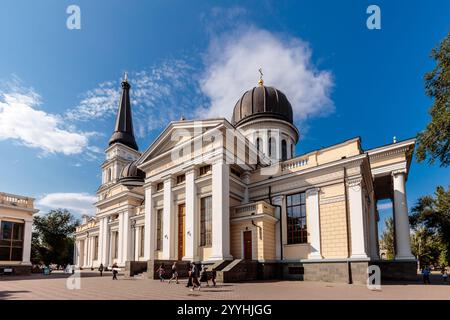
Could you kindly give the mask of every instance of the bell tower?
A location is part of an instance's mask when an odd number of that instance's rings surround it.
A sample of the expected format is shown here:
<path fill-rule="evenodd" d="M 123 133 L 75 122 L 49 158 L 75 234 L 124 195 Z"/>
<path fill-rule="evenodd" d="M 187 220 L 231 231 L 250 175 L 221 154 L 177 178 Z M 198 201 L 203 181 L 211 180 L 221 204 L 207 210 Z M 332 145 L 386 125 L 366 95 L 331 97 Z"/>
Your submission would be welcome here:
<path fill-rule="evenodd" d="M 114 131 L 109 141 L 109 146 L 106 150 L 106 160 L 102 166 L 102 185 L 116 182 L 120 178 L 120 174 L 123 168 L 129 163 L 137 159 L 140 155 L 134 134 L 133 128 L 132 115 L 129 91 L 130 86 L 126 72 L 124 78 L 121 84 L 122 90 Z"/>

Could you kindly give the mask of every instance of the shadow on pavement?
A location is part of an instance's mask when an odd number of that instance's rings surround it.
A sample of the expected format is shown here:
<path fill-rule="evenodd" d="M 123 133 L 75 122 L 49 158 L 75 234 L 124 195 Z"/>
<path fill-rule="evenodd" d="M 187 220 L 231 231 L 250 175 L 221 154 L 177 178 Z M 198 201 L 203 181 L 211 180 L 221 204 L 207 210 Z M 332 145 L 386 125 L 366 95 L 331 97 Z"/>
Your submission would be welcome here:
<path fill-rule="evenodd" d="M 17 293 L 28 293 L 31 291 L 27 291 L 21 290 L 23 291 L 0 291 L 0 300 L 2 299 L 6 299 L 12 296 Z"/>

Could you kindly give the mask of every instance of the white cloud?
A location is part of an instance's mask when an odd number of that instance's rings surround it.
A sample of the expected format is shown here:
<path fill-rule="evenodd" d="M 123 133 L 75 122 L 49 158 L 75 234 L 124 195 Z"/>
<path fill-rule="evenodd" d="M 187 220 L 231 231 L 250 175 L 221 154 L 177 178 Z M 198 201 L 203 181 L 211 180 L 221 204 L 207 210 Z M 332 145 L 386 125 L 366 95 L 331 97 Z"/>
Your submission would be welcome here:
<path fill-rule="evenodd" d="M 204 117 L 218 117 L 223 116 L 230 118 L 234 105 L 246 90 L 256 86 L 259 78 L 258 69 L 262 67 L 264 75 L 264 81 L 266 85 L 275 87 L 285 93 L 292 104 L 295 120 L 302 121 L 309 117 L 326 114 L 334 110 L 334 106 L 330 96 L 333 85 L 333 78 L 330 71 L 318 71 L 311 61 L 311 50 L 306 42 L 298 38 L 289 38 L 254 27 L 240 27 L 236 31 L 212 39 L 209 50 L 205 58 L 206 64 L 206 70 L 202 75 L 200 81 L 201 90 L 208 96 L 211 102 L 211 107 L 199 110 L 198 114 Z"/>
<path fill-rule="evenodd" d="M 0 90 L 0 140 L 11 139 L 15 140 L 26 146 L 41 149 L 45 154 L 50 153 L 61 153 L 68 155 L 81 153 L 87 146 L 90 133 L 79 132 L 67 127 L 59 116 L 45 112 L 36 108 L 41 104 L 41 97 L 32 89 L 27 89 L 17 85 L 17 78 L 11 82 L 15 84 L 5 89 Z"/>
<path fill-rule="evenodd" d="M 73 213 L 81 215 L 87 214 L 90 215 L 94 215 L 96 211 L 92 203 L 96 202 L 96 197 L 87 193 L 51 193 L 44 196 L 37 201 L 36 206 L 42 211 L 39 213 L 45 213 L 45 211 L 52 209 L 66 209 Z"/>
<path fill-rule="evenodd" d="M 188 118 L 190 113 L 200 105 L 203 97 L 199 91 L 195 80 L 194 69 L 184 59 L 168 59 L 147 69 L 130 72 L 128 78 L 131 85 L 130 96 L 132 104 L 133 119 L 135 126 L 135 134 L 140 137 L 145 136 L 149 131 L 166 126 L 169 121 L 178 119 L 182 116 Z M 121 90 L 120 86 L 121 78 L 114 81 L 107 81 L 100 84 L 95 88 L 85 93 L 79 104 L 66 113 L 67 119 L 72 120 L 86 121 L 96 119 L 110 118 L 116 114 L 120 97 Z"/>
<path fill-rule="evenodd" d="M 377 209 L 380 210 L 388 210 L 393 208 L 391 207 L 393 207 L 391 202 L 385 202 L 387 203 L 383 203 L 377 204 Z"/>

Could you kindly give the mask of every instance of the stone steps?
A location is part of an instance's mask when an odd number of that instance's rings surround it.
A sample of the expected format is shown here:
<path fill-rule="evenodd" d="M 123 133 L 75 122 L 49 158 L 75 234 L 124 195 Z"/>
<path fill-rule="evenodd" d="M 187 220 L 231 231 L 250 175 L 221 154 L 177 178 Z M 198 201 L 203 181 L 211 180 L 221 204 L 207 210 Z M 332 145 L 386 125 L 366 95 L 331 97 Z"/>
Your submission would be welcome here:
<path fill-rule="evenodd" d="M 256 261 L 239 259 L 235 259 L 227 265 L 221 270 L 217 272 L 217 281 L 223 283 L 238 282 L 251 281 L 257 279 L 258 271 L 258 262 Z"/>

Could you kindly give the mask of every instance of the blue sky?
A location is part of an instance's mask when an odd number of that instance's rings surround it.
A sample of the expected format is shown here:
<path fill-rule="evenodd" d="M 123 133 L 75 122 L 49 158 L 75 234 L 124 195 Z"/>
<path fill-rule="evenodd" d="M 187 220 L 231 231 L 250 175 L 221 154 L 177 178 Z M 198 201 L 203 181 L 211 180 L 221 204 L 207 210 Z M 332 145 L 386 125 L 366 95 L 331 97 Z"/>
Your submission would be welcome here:
<path fill-rule="evenodd" d="M 430 51 L 448 31 L 450 19 L 450 1 L 245 1 L 60 1 L 2 1 L 0 16 L 0 34 L 1 38 L 0 81 L 1 100 L 0 111 L 0 166 L 2 170 L 0 190 L 37 197 L 41 209 L 65 206 L 77 213 L 90 213 L 89 204 L 100 182 L 99 166 L 103 159 L 103 151 L 112 132 L 120 87 L 120 79 L 125 71 L 129 71 L 138 144 L 143 151 L 169 121 L 174 119 L 221 115 L 229 117 L 236 101 L 244 91 L 257 84 L 259 66 L 263 67 L 266 84 L 275 86 L 286 93 L 294 106 L 296 122 L 301 132 L 297 154 L 360 136 L 365 149 L 390 143 L 394 135 L 399 140 L 410 138 L 423 129 L 429 119 L 427 111 L 432 102 L 424 95 L 423 75 L 435 65 L 429 58 Z M 433 193 L 436 185 L 449 185 L 450 170 L 413 162 L 407 187 L 409 206 L 421 195 Z M 381 7 L 381 30 L 368 30 L 366 9 L 371 3 Z M 68 30 L 66 9 L 73 3 L 81 8 L 81 30 Z M 390 213 L 388 209 L 381 211 L 383 218 Z"/>

